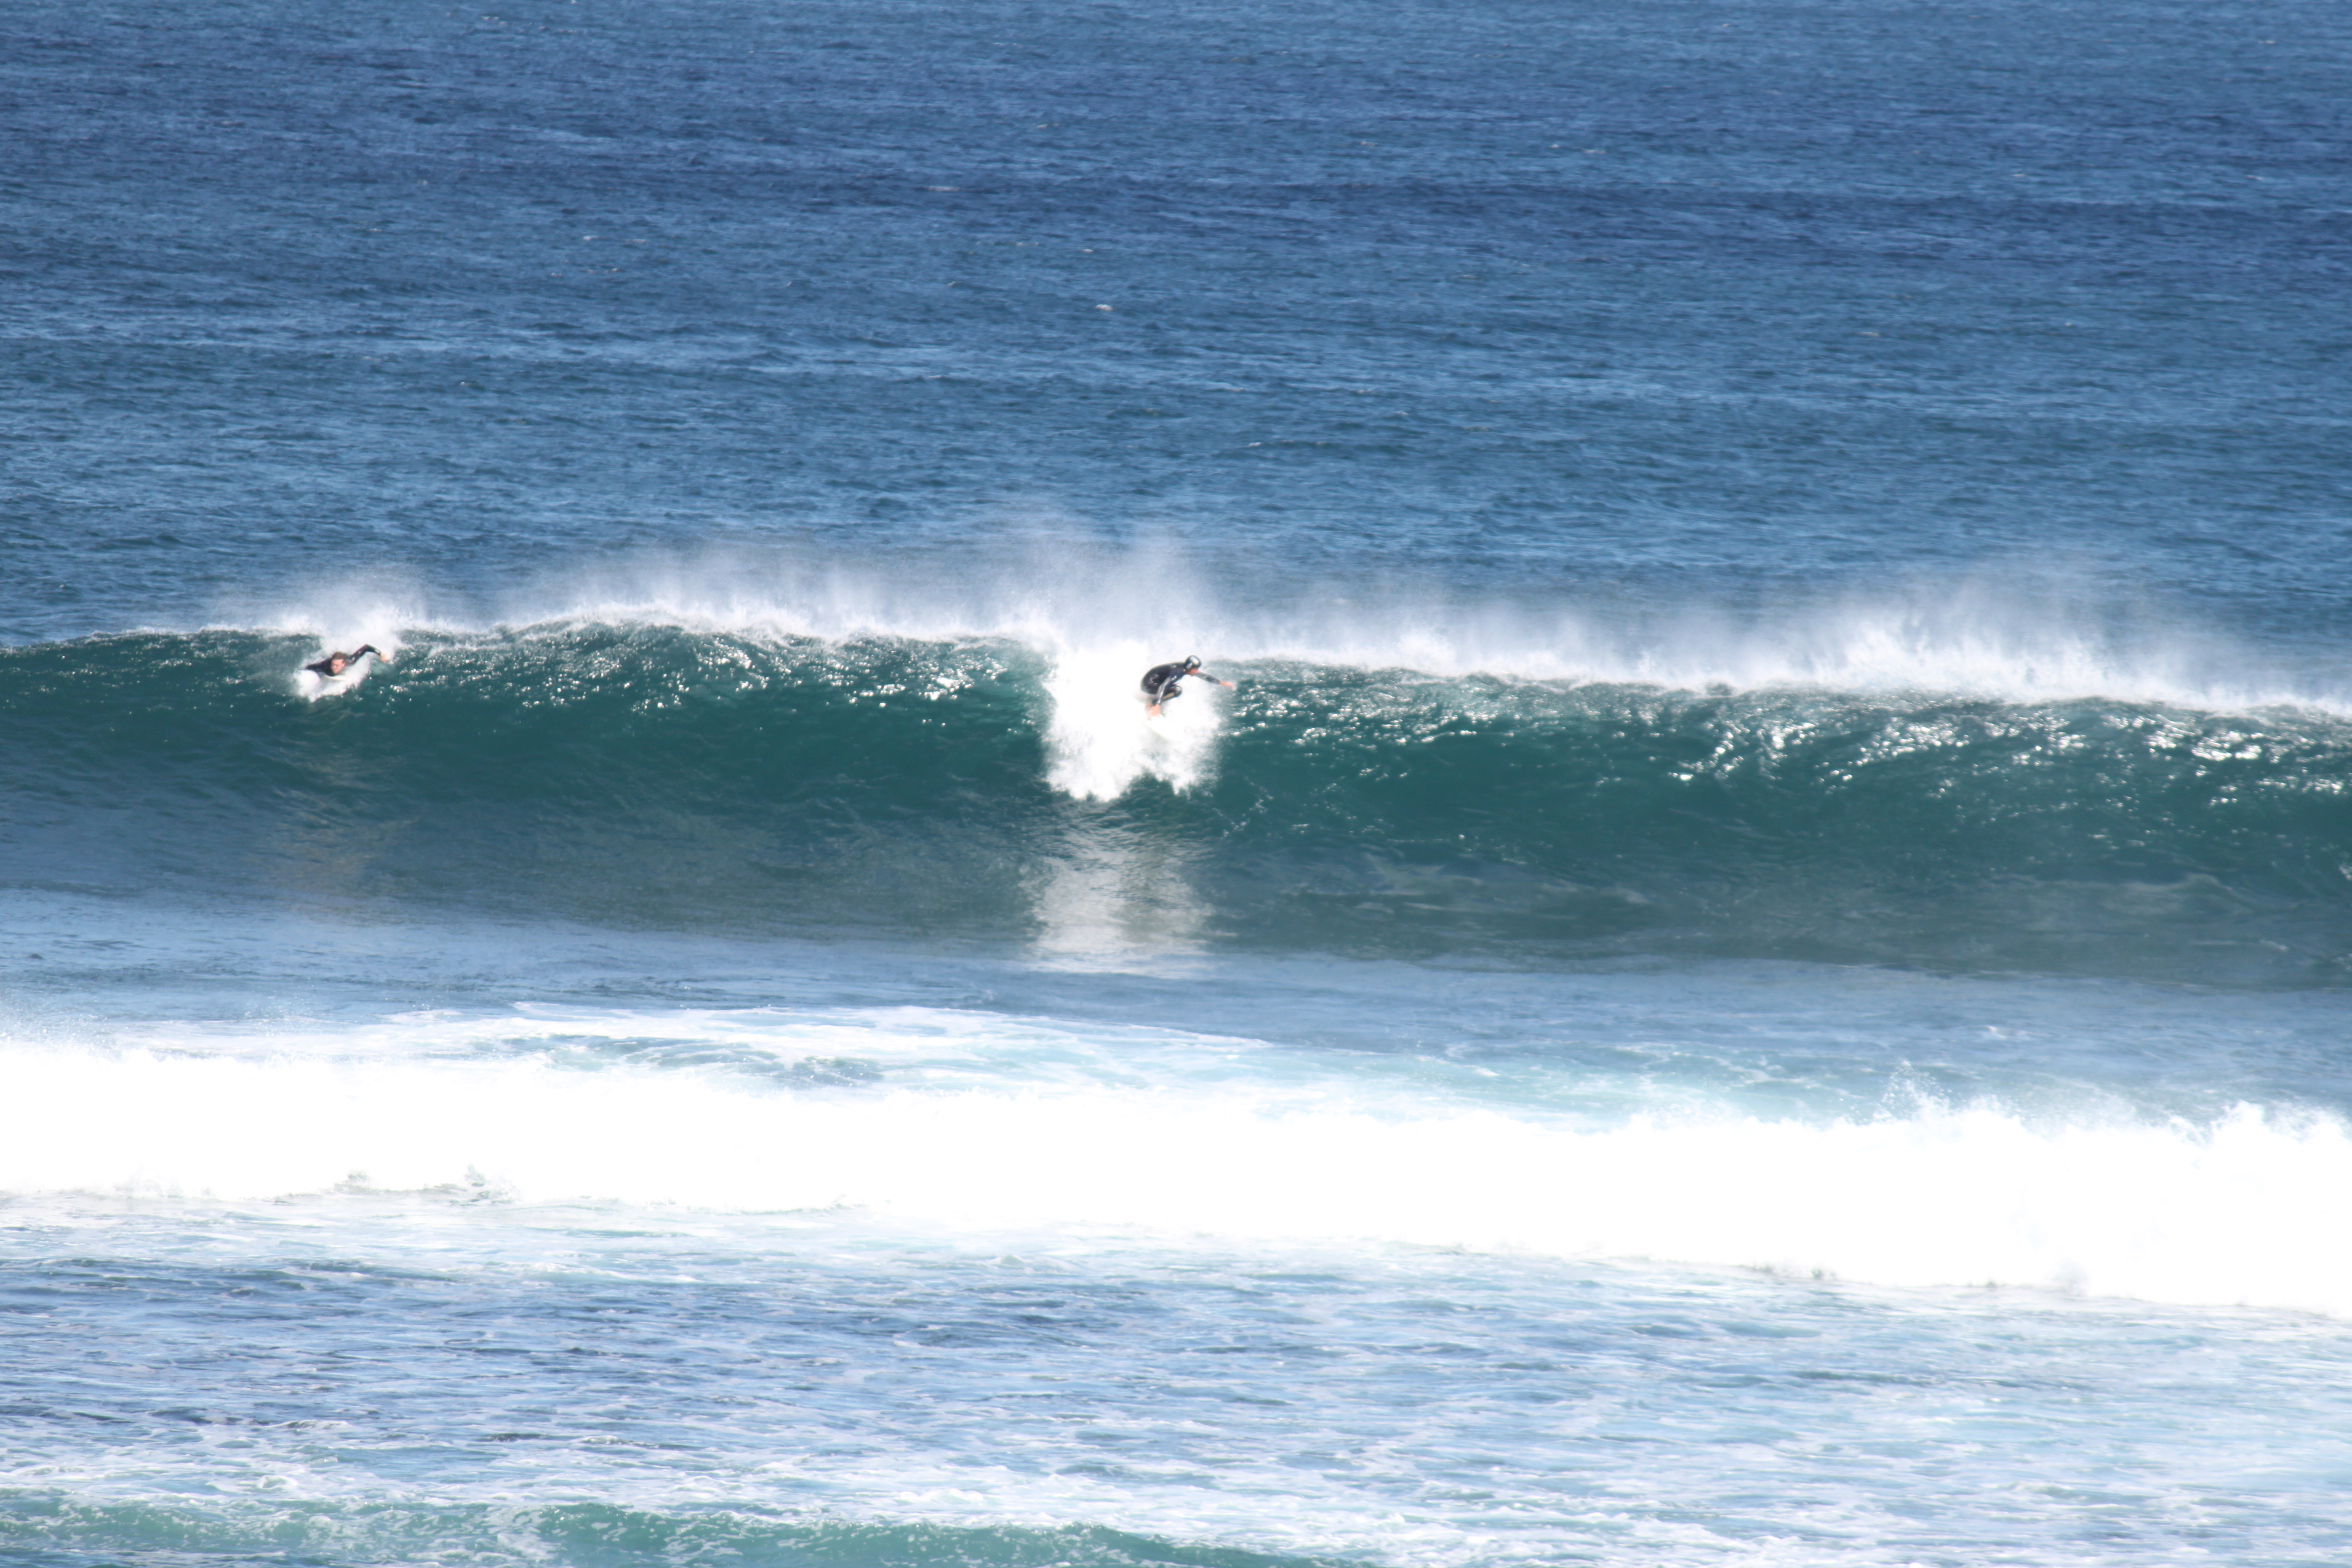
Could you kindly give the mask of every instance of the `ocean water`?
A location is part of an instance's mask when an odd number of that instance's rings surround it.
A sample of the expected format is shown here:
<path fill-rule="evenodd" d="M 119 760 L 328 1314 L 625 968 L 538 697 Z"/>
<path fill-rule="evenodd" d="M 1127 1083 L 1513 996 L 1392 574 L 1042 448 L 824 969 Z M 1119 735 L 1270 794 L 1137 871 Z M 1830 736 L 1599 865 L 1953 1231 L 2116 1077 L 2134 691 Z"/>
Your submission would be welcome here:
<path fill-rule="evenodd" d="M 0 35 L 0 1562 L 55 1568 L 1372 1568 L 2342 1564 L 2352 1546 L 2352 11 L 2320 0 L 1666 0 L 1010 4 L 1010 0 L 18 1 Z M 1137 676 L 1190 652 L 1218 676 L 1147 721 Z M 365 641 L 392 656 L 331 687 L 299 667 Z"/>

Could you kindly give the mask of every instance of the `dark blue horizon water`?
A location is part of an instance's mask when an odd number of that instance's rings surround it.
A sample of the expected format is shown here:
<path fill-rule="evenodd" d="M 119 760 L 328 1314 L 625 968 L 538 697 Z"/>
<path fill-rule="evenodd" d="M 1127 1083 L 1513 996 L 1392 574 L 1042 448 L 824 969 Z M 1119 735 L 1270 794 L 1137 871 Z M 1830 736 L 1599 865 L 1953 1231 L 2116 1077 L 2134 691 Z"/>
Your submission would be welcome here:
<path fill-rule="evenodd" d="M 2333 1565 L 2352 1551 L 2352 1091 L 2343 1002 L 2352 949 L 2352 11 L 2322 3 L 1822 0 L 1342 5 L 224 0 L 201 7 L 27 0 L 0 18 L 0 1560 L 33 1568 L 971 1568 L 1935 1568 Z M 1135 676 L 1189 650 L 1221 677 L 1146 721 Z M 338 689 L 296 671 L 364 641 L 394 656 Z"/>
<path fill-rule="evenodd" d="M 231 612 L 265 589 L 385 569 L 464 591 L 594 553 L 776 539 L 925 560 L 979 532 L 1241 544 L 1319 582 L 1401 573 L 1469 583 L 1632 584 L 1669 599 L 2062 561 L 2106 597 L 2150 595 L 2278 636 L 2342 630 L 2344 185 L 2347 24 L 2337 7 L 2008 4 L 1925 14 L 1886 4 L 1396 7 L 641 6 L 214 6 L 199 26 L 152 6 L 17 7 L 7 27 L 14 556 L 13 639 Z"/>

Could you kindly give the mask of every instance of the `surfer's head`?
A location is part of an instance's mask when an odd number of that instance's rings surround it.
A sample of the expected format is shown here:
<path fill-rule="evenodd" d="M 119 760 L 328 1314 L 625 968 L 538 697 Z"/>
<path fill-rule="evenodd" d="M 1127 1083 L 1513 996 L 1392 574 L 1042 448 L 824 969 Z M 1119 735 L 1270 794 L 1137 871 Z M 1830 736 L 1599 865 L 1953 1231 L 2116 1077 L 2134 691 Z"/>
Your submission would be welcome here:
<path fill-rule="evenodd" d="M 340 653 L 331 653 L 326 660 L 329 675 L 340 675 L 345 671 L 350 661 L 347 655 Z"/>
<path fill-rule="evenodd" d="M 1183 662 L 1184 669 L 1189 672 L 1199 669 L 1201 662 L 1197 656 L 1188 655 Z"/>

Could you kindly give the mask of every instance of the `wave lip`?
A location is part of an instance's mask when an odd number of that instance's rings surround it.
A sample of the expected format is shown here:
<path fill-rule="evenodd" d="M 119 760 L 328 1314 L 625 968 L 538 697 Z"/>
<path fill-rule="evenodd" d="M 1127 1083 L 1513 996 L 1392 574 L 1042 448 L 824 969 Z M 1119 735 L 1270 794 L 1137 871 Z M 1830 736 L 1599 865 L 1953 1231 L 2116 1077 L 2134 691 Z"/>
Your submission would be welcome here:
<path fill-rule="evenodd" d="M 1480 597 L 1408 582 L 1325 582 L 1285 589 L 1277 572 L 1210 580 L 1183 541 L 1154 541 L 1127 553 L 1063 546 L 964 560 L 928 560 L 924 572 L 750 555 L 651 556 L 541 580 L 464 611 L 435 610 L 414 586 L 335 585 L 223 624 L 222 628 L 392 646 L 404 634 L 461 640 L 588 627 L 671 630 L 764 643 L 989 642 L 1014 645 L 1070 672 L 1132 671 L 1195 651 L 1210 663 L 1271 662 L 1344 671 L 1642 686 L 1678 691 L 1932 694 L 2025 703 L 2097 700 L 2236 714 L 2288 707 L 2352 718 L 2345 649 L 2260 650 L 2167 607 L 2109 603 L 2068 589 L 2065 575 L 1974 574 L 1952 581 L 1906 580 L 1876 592 L 1744 608 L 1690 601 L 1665 608 L 1592 596 Z"/>

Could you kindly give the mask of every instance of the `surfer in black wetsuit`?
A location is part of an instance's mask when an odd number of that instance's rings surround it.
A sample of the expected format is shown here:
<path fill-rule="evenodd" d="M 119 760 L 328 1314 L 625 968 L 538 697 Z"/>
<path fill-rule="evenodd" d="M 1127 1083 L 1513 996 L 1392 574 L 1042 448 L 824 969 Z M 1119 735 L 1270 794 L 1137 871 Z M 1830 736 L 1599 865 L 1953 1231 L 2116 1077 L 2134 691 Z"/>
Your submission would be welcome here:
<path fill-rule="evenodd" d="M 330 652 L 324 659 L 303 666 L 306 670 L 323 678 L 337 678 L 342 676 L 361 658 L 367 656 L 383 657 L 382 653 L 371 645 L 362 644 L 360 648 L 351 652 Z"/>
<path fill-rule="evenodd" d="M 1146 672 L 1142 680 L 1142 689 L 1149 702 L 1148 717 L 1159 718 L 1164 704 L 1181 694 L 1180 682 L 1189 675 L 1210 680 L 1228 689 L 1234 689 L 1234 682 L 1219 679 L 1202 670 L 1197 657 L 1189 656 L 1181 662 L 1157 665 Z"/>

